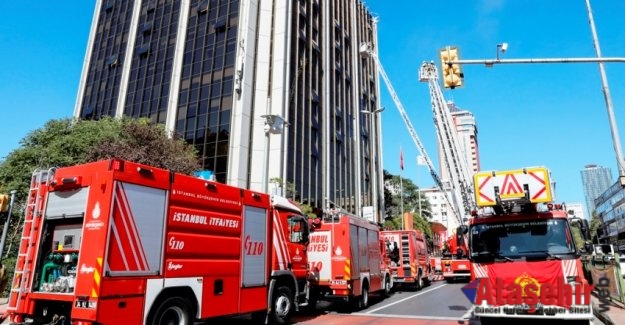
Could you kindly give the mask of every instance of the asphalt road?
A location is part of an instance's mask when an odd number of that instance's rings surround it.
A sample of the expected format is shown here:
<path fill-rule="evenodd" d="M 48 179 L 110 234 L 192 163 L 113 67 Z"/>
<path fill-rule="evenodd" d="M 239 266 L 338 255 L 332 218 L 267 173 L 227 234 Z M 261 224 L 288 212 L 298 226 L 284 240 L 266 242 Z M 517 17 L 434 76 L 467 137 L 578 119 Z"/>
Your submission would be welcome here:
<path fill-rule="evenodd" d="M 470 320 L 471 304 L 460 290 L 466 283 L 456 283 L 448 284 L 444 282 L 437 282 L 419 291 L 397 291 L 390 297 L 385 299 L 370 297 L 370 307 L 362 311 L 354 312 L 349 306 L 344 304 L 320 302 L 317 306 L 317 310 L 313 312 L 309 311 L 297 314 L 293 320 L 295 324 L 302 325 L 432 325 L 480 325 L 479 320 Z M 218 324 L 255 324 L 247 316 L 234 319 L 220 320 Z M 593 325 L 603 325 L 599 320 L 595 320 Z M 507 325 L 518 324 L 511 321 L 506 321 Z M 537 325 L 536 320 L 531 320 L 532 325 Z"/>

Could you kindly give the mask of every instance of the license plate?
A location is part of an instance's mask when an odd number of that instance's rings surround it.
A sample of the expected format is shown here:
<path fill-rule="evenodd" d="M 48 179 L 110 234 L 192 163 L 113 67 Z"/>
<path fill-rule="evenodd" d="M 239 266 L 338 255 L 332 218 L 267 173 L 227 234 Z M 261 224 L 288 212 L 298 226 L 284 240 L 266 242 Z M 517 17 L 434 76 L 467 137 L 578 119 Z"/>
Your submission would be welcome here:
<path fill-rule="evenodd" d="M 459 265 L 458 268 L 461 269 L 466 269 L 466 265 Z"/>
<path fill-rule="evenodd" d="M 345 280 L 332 280 L 329 282 L 333 285 L 346 285 L 347 283 L 347 281 Z"/>

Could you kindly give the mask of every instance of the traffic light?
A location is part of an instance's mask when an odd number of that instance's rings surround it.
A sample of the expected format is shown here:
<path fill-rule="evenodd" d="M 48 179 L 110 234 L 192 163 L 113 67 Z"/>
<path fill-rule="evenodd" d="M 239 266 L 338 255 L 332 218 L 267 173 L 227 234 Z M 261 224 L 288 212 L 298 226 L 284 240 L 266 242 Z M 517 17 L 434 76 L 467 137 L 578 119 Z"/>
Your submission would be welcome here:
<path fill-rule="evenodd" d="M 459 87 L 463 85 L 463 80 L 464 76 L 462 72 L 459 64 L 448 64 L 445 62 L 452 61 L 459 61 L 459 49 L 456 47 L 448 47 L 440 51 L 441 64 L 442 68 L 443 84 L 444 88 L 449 88 L 453 89 Z"/>
<path fill-rule="evenodd" d="M 7 212 L 9 208 L 9 195 L 5 194 L 0 194 L 0 212 Z"/>

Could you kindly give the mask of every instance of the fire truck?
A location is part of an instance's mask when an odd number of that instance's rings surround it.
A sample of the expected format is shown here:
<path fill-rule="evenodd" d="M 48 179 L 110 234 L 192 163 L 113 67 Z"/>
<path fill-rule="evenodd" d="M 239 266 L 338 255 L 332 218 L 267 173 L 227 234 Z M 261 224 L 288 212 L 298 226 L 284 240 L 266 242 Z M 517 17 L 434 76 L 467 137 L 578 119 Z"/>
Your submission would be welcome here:
<path fill-rule="evenodd" d="M 308 268 L 306 250 L 309 239 L 308 223 L 298 207 L 286 199 L 127 161 L 112 159 L 75 166 L 35 172 L 32 177 L 21 241 L 7 312 L 14 323 L 33 319 L 36 323 L 57 324 L 191 324 L 195 321 L 216 317 L 250 313 L 268 322 L 284 324 L 306 296 Z"/>
<path fill-rule="evenodd" d="M 430 258 L 426 239 L 423 233 L 413 229 L 411 230 L 391 230 L 382 232 L 387 252 L 389 252 L 390 260 L 390 268 L 393 278 L 393 282 L 396 287 L 403 286 L 412 286 L 418 290 L 431 283 L 431 273 Z"/>
<path fill-rule="evenodd" d="M 441 259 L 443 278 L 449 283 L 453 282 L 457 280 L 469 281 L 471 274 L 471 263 L 468 258 L 467 253 L 468 251 L 467 242 L 464 235 L 461 230 L 460 232 L 456 232 L 449 236 L 446 242 L 446 248 Z"/>
<path fill-rule="evenodd" d="M 507 318 L 524 318 L 526 323 L 533 319 L 546 318 L 550 320 L 575 320 L 588 324 L 593 317 L 589 286 L 585 280 L 579 252 L 588 249 L 589 241 L 582 250 L 578 250 L 572 234 L 573 228 L 578 228 L 585 240 L 589 240 L 588 223 L 584 220 L 569 216 L 564 205 L 552 203 L 552 188 L 549 171 L 544 166 L 512 170 L 480 172 L 474 175 L 474 186 L 478 211 L 470 221 L 467 231 L 469 239 L 469 254 L 472 264 L 472 284 L 477 285 L 478 293 L 474 302 L 474 315 L 479 317 L 482 324 L 500 324 Z"/>
<path fill-rule="evenodd" d="M 369 304 L 369 293 L 378 294 L 389 296 L 393 285 L 391 274 L 388 268 L 384 254 L 385 249 L 379 226 L 363 218 L 341 211 L 334 209 L 325 213 L 319 226 L 311 232 L 308 256 L 311 272 L 315 277 L 311 282 L 310 303 L 319 300 L 335 300 L 351 302 L 358 309 L 365 309 Z"/>

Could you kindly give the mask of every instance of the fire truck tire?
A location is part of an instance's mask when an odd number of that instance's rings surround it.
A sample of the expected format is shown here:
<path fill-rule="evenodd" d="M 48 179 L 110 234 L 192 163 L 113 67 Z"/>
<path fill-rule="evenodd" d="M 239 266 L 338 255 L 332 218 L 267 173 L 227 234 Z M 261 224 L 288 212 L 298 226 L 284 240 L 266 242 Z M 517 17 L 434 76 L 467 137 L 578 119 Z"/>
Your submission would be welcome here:
<path fill-rule="evenodd" d="M 273 324 L 280 325 L 289 324 L 290 319 L 293 314 L 295 306 L 293 293 L 291 289 L 286 286 L 280 286 L 275 289 L 273 294 L 272 309 L 270 316 L 270 323 Z"/>
<path fill-rule="evenodd" d="M 417 290 L 421 290 L 423 287 L 423 283 L 422 272 L 420 269 L 418 272 L 417 278 L 415 282 L 416 284 L 416 288 Z"/>
<path fill-rule="evenodd" d="M 317 302 L 319 301 L 320 295 L 319 289 L 312 288 L 310 292 L 308 301 L 308 305 L 307 309 L 310 311 L 314 311 L 316 310 Z"/>
<path fill-rule="evenodd" d="M 384 297 L 388 298 L 389 297 L 391 296 L 391 292 L 392 290 L 391 285 L 390 276 L 386 275 L 388 276 L 385 276 L 384 291 Z"/>
<path fill-rule="evenodd" d="M 360 297 L 356 299 L 356 309 L 361 310 L 366 309 L 368 306 L 369 302 L 369 298 L 368 283 L 364 281 L 362 289 L 362 293 Z"/>
<path fill-rule="evenodd" d="M 160 303 L 155 304 L 155 309 L 153 308 L 148 318 L 147 324 L 154 325 L 164 324 L 183 325 L 189 325 L 193 324 L 192 308 L 189 300 L 185 298 L 177 296 L 171 296 L 160 300 Z"/>

